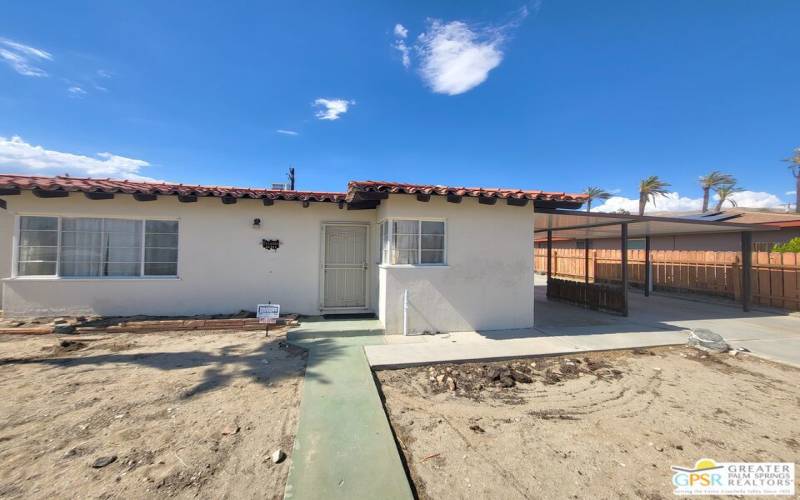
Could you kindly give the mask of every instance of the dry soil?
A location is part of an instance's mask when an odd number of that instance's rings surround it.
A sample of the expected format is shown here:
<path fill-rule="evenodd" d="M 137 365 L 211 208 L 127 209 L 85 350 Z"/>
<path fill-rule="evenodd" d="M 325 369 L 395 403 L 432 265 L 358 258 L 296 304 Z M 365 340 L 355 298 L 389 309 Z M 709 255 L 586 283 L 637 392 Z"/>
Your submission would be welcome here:
<path fill-rule="evenodd" d="M 682 347 L 586 354 L 579 357 L 540 358 L 501 363 L 446 365 L 377 372 L 387 411 L 420 498 L 673 498 L 670 465 L 693 466 L 696 460 L 707 457 L 720 461 L 800 462 L 800 370 L 745 355 L 713 354 Z"/>
<path fill-rule="evenodd" d="M 290 458 L 274 465 L 269 456 L 279 448 L 288 454 L 292 448 L 305 359 L 304 352 L 286 344 L 284 334 L 265 339 L 263 332 L 185 332 L 86 336 L 0 337 L 0 494 L 1 498 L 282 498 Z M 93 467 L 113 459 L 103 467 Z"/>

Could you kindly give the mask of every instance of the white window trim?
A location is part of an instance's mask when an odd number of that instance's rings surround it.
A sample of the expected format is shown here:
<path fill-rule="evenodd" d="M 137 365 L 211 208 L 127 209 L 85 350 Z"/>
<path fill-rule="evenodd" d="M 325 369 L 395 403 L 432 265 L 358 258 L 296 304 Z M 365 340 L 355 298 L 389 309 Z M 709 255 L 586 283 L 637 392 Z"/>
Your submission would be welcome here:
<path fill-rule="evenodd" d="M 181 270 L 180 250 L 181 246 L 181 219 L 177 217 L 159 217 L 133 218 L 119 215 L 109 216 L 99 216 L 95 214 L 85 214 L 55 215 L 51 213 L 29 212 L 20 212 L 15 214 L 15 228 L 12 240 L 12 267 L 10 277 L 1 281 L 133 281 L 137 280 L 152 281 L 164 280 L 171 281 L 180 280 Z M 141 221 L 141 255 L 140 274 L 136 276 L 60 276 L 60 265 L 62 230 L 62 220 L 64 218 L 91 218 L 129 220 L 136 220 Z M 19 244 L 21 233 L 21 217 L 46 217 L 57 218 L 58 224 L 56 267 L 56 275 L 19 275 Z M 176 267 L 176 275 L 144 275 L 146 226 L 146 221 L 173 221 L 178 223 L 178 239 L 176 247 L 177 256 Z"/>
<path fill-rule="evenodd" d="M 437 263 L 400 264 L 383 263 L 383 252 L 381 251 L 379 266 L 381 268 L 448 268 L 448 242 L 449 236 L 447 219 L 443 218 L 433 218 L 427 217 L 423 218 L 417 217 L 401 217 L 388 217 L 378 220 L 379 230 L 375 231 L 380 235 L 380 227 L 384 222 L 388 222 L 387 226 L 388 242 L 391 248 L 393 240 L 393 221 L 418 221 L 418 245 L 417 250 L 418 260 L 421 261 L 422 251 L 421 222 L 441 222 L 444 224 L 443 253 L 443 263 Z M 382 242 L 379 242 L 378 246 L 380 251 Z"/>

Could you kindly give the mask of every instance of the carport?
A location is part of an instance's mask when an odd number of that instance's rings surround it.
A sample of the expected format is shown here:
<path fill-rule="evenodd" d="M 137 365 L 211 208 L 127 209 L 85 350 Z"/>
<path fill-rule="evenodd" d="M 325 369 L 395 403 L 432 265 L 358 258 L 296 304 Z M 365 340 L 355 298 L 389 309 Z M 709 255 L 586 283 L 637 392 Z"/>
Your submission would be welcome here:
<path fill-rule="evenodd" d="M 628 315 L 628 238 L 643 238 L 645 242 L 645 279 L 644 294 L 649 297 L 652 280 L 650 254 L 651 246 L 651 237 L 730 232 L 741 233 L 741 262 L 742 309 L 749 312 L 751 292 L 752 232 L 776 229 L 763 225 L 753 225 L 670 217 L 645 216 L 611 213 L 594 213 L 560 209 L 537 209 L 535 213 L 535 234 L 547 233 L 547 298 L 564 301 L 596 309 Z M 552 243 L 554 234 L 559 238 L 585 241 L 585 262 L 588 263 L 591 240 L 619 238 L 621 254 L 621 284 L 590 283 L 587 264 L 584 282 L 552 278 Z"/>

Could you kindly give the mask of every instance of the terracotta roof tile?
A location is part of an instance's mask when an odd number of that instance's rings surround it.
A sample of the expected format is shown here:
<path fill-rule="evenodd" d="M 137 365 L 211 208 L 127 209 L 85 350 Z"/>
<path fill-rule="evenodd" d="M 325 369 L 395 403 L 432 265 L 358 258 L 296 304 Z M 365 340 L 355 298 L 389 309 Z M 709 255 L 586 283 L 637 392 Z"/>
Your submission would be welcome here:
<path fill-rule="evenodd" d="M 355 192 L 387 192 L 393 194 L 414 194 L 418 193 L 436 195 L 446 195 L 451 194 L 470 197 L 485 197 L 506 199 L 510 198 L 536 200 L 559 201 L 573 201 L 582 202 L 587 200 L 587 196 L 583 194 L 572 194 L 561 192 L 547 192 L 539 190 L 525 190 L 498 188 L 464 187 L 456 187 L 437 185 L 423 185 L 376 181 L 351 181 L 348 185 L 347 200 L 352 200 Z"/>
<path fill-rule="evenodd" d="M 314 201 L 321 202 L 336 202 L 345 200 L 345 193 L 277 190 L 218 186 L 206 186 L 124 180 L 66 177 L 29 176 L 0 174 L 0 188 L 16 188 L 28 190 L 39 189 L 47 191 L 97 192 L 133 194 L 192 195 L 200 197 L 223 197 L 283 200 Z"/>
<path fill-rule="evenodd" d="M 583 202 L 588 198 L 584 195 L 559 192 L 547 192 L 539 190 L 522 190 L 498 188 L 462 187 L 411 184 L 376 181 L 351 181 L 348 185 L 348 193 L 334 192 L 296 191 L 220 186 L 207 186 L 125 180 L 86 178 L 59 176 L 55 177 L 0 174 L 0 189 L 18 188 L 25 190 L 41 189 L 46 191 L 97 192 L 130 194 L 191 195 L 202 197 L 221 197 L 328 202 L 352 201 L 357 192 L 385 192 L 393 194 L 415 194 L 446 195 L 451 194 L 469 197 L 478 197 L 556 201 L 570 201 Z"/>

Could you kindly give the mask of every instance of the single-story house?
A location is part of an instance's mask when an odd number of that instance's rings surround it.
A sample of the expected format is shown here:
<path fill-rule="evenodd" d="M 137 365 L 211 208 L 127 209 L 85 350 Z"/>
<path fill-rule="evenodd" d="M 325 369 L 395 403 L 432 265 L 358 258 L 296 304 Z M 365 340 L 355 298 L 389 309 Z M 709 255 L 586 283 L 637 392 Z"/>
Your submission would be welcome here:
<path fill-rule="evenodd" d="M 195 315 L 254 310 L 257 303 L 279 303 L 284 311 L 308 315 L 373 312 L 381 319 L 387 333 L 507 329 L 533 327 L 533 273 L 534 209 L 580 208 L 584 195 L 525 190 L 468 188 L 376 182 L 349 182 L 347 192 L 316 192 L 137 182 L 126 180 L 0 175 L 0 238 L 0 274 L 3 278 L 2 308 L 6 316 L 73 315 Z"/>
<path fill-rule="evenodd" d="M 734 208 L 720 211 L 708 212 L 704 214 L 692 213 L 677 213 L 663 212 L 652 214 L 661 217 L 668 217 L 711 222 L 737 224 L 764 225 L 763 231 L 752 231 L 752 241 L 753 251 L 770 251 L 775 244 L 785 243 L 793 238 L 800 237 L 800 214 L 747 208 Z M 706 234 L 683 234 L 656 236 L 651 239 L 652 250 L 723 251 L 739 251 L 741 247 L 739 235 L 731 232 L 711 232 Z M 585 248 L 585 240 L 553 237 L 552 248 L 557 249 Z M 619 249 L 619 238 L 599 238 L 591 241 L 590 246 L 594 249 Z M 631 249 L 644 249 L 644 238 L 630 239 L 627 247 Z M 538 234 L 535 244 L 539 248 L 546 248 L 546 238 Z"/>

